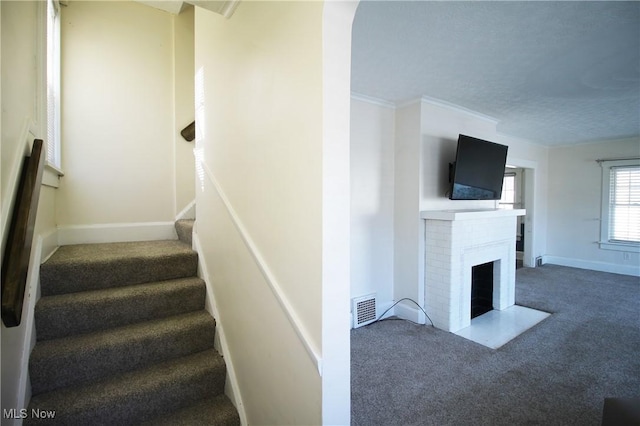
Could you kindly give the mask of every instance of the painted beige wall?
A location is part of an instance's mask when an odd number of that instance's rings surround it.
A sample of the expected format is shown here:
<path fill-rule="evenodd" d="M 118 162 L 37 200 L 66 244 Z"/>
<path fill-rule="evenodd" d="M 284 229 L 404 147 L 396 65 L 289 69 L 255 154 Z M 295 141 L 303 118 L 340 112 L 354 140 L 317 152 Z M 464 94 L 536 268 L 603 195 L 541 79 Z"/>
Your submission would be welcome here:
<path fill-rule="evenodd" d="M 10 218 L 11 210 L 5 209 L 13 192 L 14 183 L 12 176 L 14 170 L 18 170 L 27 149 L 26 142 L 21 135 L 27 117 L 35 122 L 34 130 L 37 137 L 44 137 L 43 131 L 46 127 L 42 121 L 38 122 L 38 117 L 45 95 L 44 91 L 39 91 L 39 81 L 44 77 L 44 69 L 39 66 L 45 64 L 45 52 L 39 48 L 44 33 L 35 30 L 45 26 L 42 2 L 13 2 L 1 1 L 0 6 L 1 22 L 1 59 L 2 115 L 1 119 L 2 145 L 2 190 L 0 194 L 2 201 L 3 225 L 5 216 Z M 21 404 L 28 392 L 23 386 L 26 381 L 26 359 L 30 348 L 31 324 L 27 318 L 31 315 L 36 296 L 34 286 L 26 295 L 24 305 L 21 326 L 10 328 L 1 327 L 1 342 L 0 346 L 2 365 L 2 409 L 24 408 Z M 37 217 L 34 232 L 34 242 L 32 250 L 32 260 L 40 260 L 37 243 L 38 238 L 54 231 L 56 226 L 55 209 L 57 191 L 53 187 L 41 186 Z M 29 276 L 31 282 L 33 276 L 37 277 L 38 263 L 33 261 Z M 6 229 L 2 229 L 3 253 L 6 236 Z M 11 424 L 10 419 L 3 419 L 2 424 Z M 14 163 L 17 158 L 18 166 Z"/>
<path fill-rule="evenodd" d="M 173 69 L 173 15 L 133 2 L 94 2 L 72 1 L 62 8 L 61 40 L 62 48 L 62 165 L 65 175 L 59 188 L 58 221 L 61 226 L 172 221 L 175 213 Z"/>
<path fill-rule="evenodd" d="M 203 260 L 208 266 L 219 309 L 220 320 L 225 330 L 249 424 L 319 424 L 322 420 L 322 383 L 312 356 L 305 349 L 305 343 L 319 355 L 322 335 L 322 116 L 322 20 L 323 4 L 319 2 L 242 2 L 230 20 L 196 8 L 196 81 L 197 117 L 201 132 L 197 146 L 202 165 L 197 193 L 197 218 L 199 239 L 203 242 Z M 236 226 L 213 185 L 217 180 L 235 214 Z M 269 269 L 278 291 L 272 290 L 260 267 Z M 253 255 L 238 230 L 239 222 L 252 242 Z M 288 311 L 277 301 L 278 296 L 288 304 Z M 255 262 L 257 252 L 265 263 Z M 293 326 L 286 312 L 295 317 Z"/>
<path fill-rule="evenodd" d="M 37 26 L 38 14 L 37 2 L 26 1 L 24 2 L 1 2 L 2 12 L 2 63 L 1 67 L 2 83 L 2 115 L 0 157 L 2 224 L 4 233 L 10 219 L 10 204 L 14 191 L 15 182 L 23 156 L 28 152 L 22 133 L 29 121 L 37 122 L 38 116 L 36 89 L 38 80 L 36 51 L 38 44 Z M 6 235 L 2 236 L 2 246 L 4 250 Z"/>
<path fill-rule="evenodd" d="M 174 83 L 175 125 L 174 133 L 175 143 L 175 210 L 174 215 L 178 214 L 195 199 L 195 163 L 193 151 L 196 142 L 188 142 L 180 135 L 180 131 L 195 119 L 194 98 L 194 7 L 189 7 L 174 18 Z"/>

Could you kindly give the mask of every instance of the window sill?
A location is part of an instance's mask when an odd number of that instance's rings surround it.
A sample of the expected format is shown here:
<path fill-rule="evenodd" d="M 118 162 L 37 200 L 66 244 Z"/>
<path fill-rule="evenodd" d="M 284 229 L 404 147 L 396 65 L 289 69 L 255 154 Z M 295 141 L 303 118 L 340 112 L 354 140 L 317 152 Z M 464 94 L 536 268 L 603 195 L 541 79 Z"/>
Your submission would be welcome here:
<path fill-rule="evenodd" d="M 640 253 L 640 244 L 631 242 L 627 243 L 623 242 L 613 242 L 610 241 L 606 242 L 599 242 L 600 249 L 609 250 L 621 251 L 628 252 Z"/>
<path fill-rule="evenodd" d="M 59 188 L 59 178 L 65 175 L 61 170 L 54 166 L 46 162 L 43 171 L 42 185 L 43 185 L 55 188 Z"/>

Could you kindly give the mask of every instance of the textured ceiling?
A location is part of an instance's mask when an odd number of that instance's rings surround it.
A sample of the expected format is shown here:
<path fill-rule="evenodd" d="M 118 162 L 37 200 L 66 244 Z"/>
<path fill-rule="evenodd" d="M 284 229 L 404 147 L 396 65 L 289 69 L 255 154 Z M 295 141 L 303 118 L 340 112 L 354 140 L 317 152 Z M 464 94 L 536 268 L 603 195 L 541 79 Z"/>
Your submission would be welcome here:
<path fill-rule="evenodd" d="M 352 92 L 398 104 L 425 96 L 496 118 L 499 132 L 548 145 L 559 145 L 638 136 L 640 132 L 640 2 L 558 2 L 536 1 L 523 2 L 391 1 L 362 1 L 358 7 L 353 26 L 352 69 Z"/>

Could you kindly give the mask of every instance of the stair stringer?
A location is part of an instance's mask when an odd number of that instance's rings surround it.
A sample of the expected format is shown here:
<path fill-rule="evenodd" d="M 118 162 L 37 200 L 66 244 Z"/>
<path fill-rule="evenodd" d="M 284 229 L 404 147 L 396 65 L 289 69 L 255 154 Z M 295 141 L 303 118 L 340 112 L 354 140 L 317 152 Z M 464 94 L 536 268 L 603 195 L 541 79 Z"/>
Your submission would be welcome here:
<path fill-rule="evenodd" d="M 174 222 L 182 219 L 186 219 L 195 220 L 196 216 L 196 203 L 195 199 L 194 199 L 185 206 L 183 210 L 178 213 L 175 217 Z"/>
<path fill-rule="evenodd" d="M 34 313 L 36 304 L 40 297 L 39 278 L 40 264 L 45 262 L 57 249 L 57 230 L 53 229 L 39 234 L 34 238 L 34 243 L 31 254 L 27 279 L 27 287 L 25 294 L 23 313 L 23 325 L 14 329 L 19 335 L 13 337 L 13 342 L 19 346 L 19 359 L 15 360 L 17 367 L 17 379 L 12 387 L 8 387 L 15 396 L 15 407 L 7 408 L 26 409 L 31 397 L 31 385 L 28 372 L 30 354 L 36 343 L 36 335 Z M 6 420 L 8 425 L 19 425 L 19 419 L 3 419 L 3 426 Z M 3 333 L 12 331 L 6 328 Z"/>
<path fill-rule="evenodd" d="M 227 374 L 225 384 L 225 394 L 232 402 L 238 412 L 240 419 L 242 425 L 247 425 L 247 420 L 240 389 L 225 335 L 223 321 L 220 317 L 210 277 L 198 236 L 196 224 L 193 233 L 193 250 L 198 253 L 198 277 L 205 281 L 206 285 L 206 293 L 205 308 L 213 317 L 216 321 L 216 331 L 214 339 L 214 347 L 222 356 L 225 362 Z"/>

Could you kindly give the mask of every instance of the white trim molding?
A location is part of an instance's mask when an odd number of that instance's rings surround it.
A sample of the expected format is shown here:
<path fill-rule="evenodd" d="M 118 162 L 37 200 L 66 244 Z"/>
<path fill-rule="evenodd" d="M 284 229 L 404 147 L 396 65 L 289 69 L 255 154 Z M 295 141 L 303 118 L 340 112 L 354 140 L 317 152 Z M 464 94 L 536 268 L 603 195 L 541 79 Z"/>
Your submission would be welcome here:
<path fill-rule="evenodd" d="M 59 248 L 58 239 L 58 229 L 53 229 L 39 236 L 42 240 L 41 245 L 41 263 L 46 262 L 55 252 Z"/>
<path fill-rule="evenodd" d="M 611 170 L 617 167 L 634 166 L 640 166 L 640 158 L 633 158 L 631 159 L 623 159 L 597 160 L 602 169 L 602 183 L 601 194 L 602 198 L 601 205 L 601 214 L 600 223 L 601 225 L 599 247 L 606 250 L 612 250 L 632 252 L 640 253 L 640 243 L 633 241 L 622 241 L 610 240 L 610 221 L 611 214 L 610 207 L 611 185 Z"/>
<path fill-rule="evenodd" d="M 179 220 L 186 219 L 194 220 L 196 217 L 196 200 L 194 199 L 181 211 L 176 215 L 175 220 Z"/>
<path fill-rule="evenodd" d="M 464 107 L 445 101 L 427 96 L 421 96 L 421 97 L 393 103 L 396 109 L 404 108 L 419 103 L 423 103 L 447 109 L 473 117 L 496 125 L 500 122 L 498 119 Z"/>
<path fill-rule="evenodd" d="M 459 112 L 473 117 L 496 125 L 500 122 L 498 119 L 464 107 L 442 100 L 426 96 L 421 96 L 421 102 Z"/>
<path fill-rule="evenodd" d="M 206 287 L 206 297 L 205 308 L 216 320 L 216 329 L 214 346 L 221 354 L 225 360 L 227 375 L 227 379 L 225 389 L 225 394 L 231 399 L 239 414 L 242 426 L 248 424 L 243 400 L 233 362 L 233 357 L 231 356 L 226 336 L 224 329 L 223 322 L 220 317 L 218 307 L 211 283 L 211 277 L 206 262 L 206 257 L 202 255 L 202 249 L 196 229 L 193 235 L 193 245 L 194 249 L 198 254 L 198 276 L 205 281 Z"/>
<path fill-rule="evenodd" d="M 58 229 L 58 245 L 85 244 L 119 242 L 145 241 L 166 240 L 173 240 L 177 239 L 177 235 L 174 222 L 145 222 L 141 223 L 119 223 L 88 225 L 82 225 L 60 226 Z"/>
<path fill-rule="evenodd" d="M 424 313 L 409 301 L 402 301 L 393 308 L 394 314 L 400 318 L 419 324 L 424 325 L 427 321 Z"/>
<path fill-rule="evenodd" d="M 223 190 L 206 163 L 202 161 L 200 163 L 207 177 L 215 189 L 230 217 L 233 224 L 246 247 L 254 260 L 256 265 L 260 271 L 281 308 L 317 370 L 320 375 L 322 375 L 322 358 L 318 349 L 311 338 L 309 333 L 300 318 L 283 291 L 275 276 L 271 271 L 257 246 L 252 239 L 241 220 L 235 211 Z"/>
<path fill-rule="evenodd" d="M 59 181 L 60 177 L 64 176 L 64 173 L 58 168 L 47 162 L 46 162 L 44 166 L 42 185 L 57 188 L 59 187 Z"/>
<path fill-rule="evenodd" d="M 355 92 L 351 92 L 351 99 L 383 107 L 392 109 L 396 109 L 396 104 L 390 101 L 385 100 L 380 98 L 377 98 L 362 94 Z"/>
<path fill-rule="evenodd" d="M 552 264 L 562 266 L 572 267 L 581 269 L 585 269 L 603 272 L 613 273 L 640 277 L 640 266 L 636 265 L 622 265 L 604 262 L 562 257 L 545 255 L 543 258 L 543 264 Z"/>
<path fill-rule="evenodd" d="M 28 373 L 29 367 L 29 358 L 36 341 L 35 318 L 34 319 L 35 306 L 40 296 L 40 278 L 39 274 L 40 270 L 40 266 L 52 253 L 56 249 L 51 246 L 55 241 L 56 229 L 35 237 L 35 244 L 32 248 L 29 265 L 22 318 L 24 330 L 24 340 L 22 341 L 21 366 L 19 376 L 17 399 L 17 409 L 26 408 L 31 395 L 31 390 Z"/>

